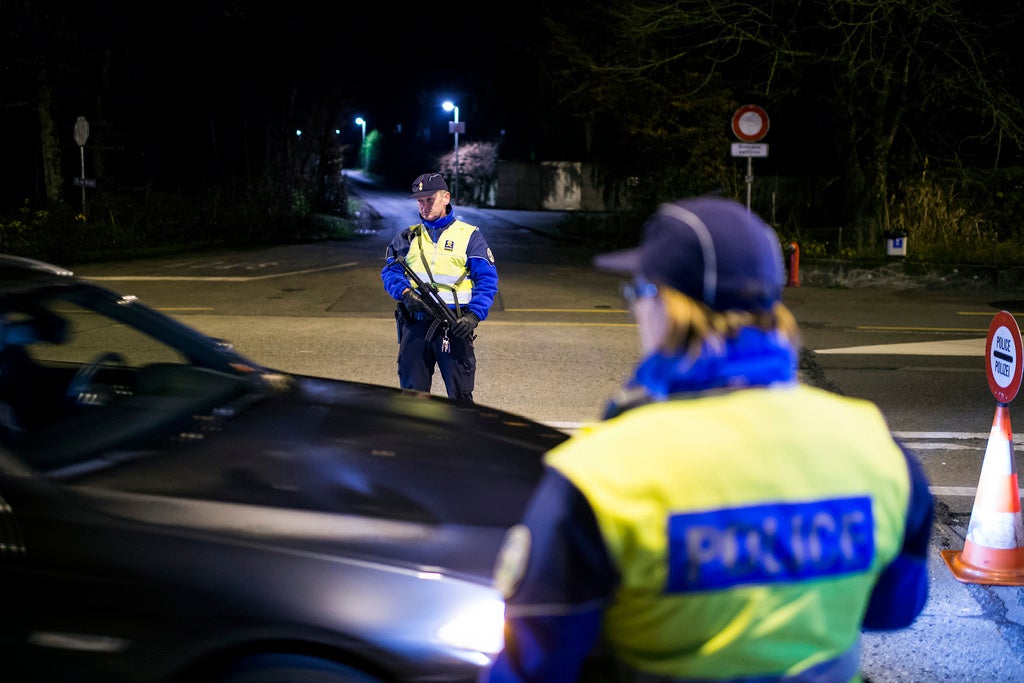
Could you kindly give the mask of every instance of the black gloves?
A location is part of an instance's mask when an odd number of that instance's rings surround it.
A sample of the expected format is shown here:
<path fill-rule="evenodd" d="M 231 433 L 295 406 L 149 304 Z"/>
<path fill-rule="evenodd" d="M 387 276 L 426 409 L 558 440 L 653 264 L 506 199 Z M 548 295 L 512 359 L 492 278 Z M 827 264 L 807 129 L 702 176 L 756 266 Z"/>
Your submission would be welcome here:
<path fill-rule="evenodd" d="M 418 293 L 410 288 L 403 294 L 402 301 L 403 304 L 409 313 L 412 314 L 419 312 L 429 312 L 427 306 Z"/>
<path fill-rule="evenodd" d="M 471 338 L 480 321 L 474 314 L 467 312 L 459 317 L 453 325 L 450 332 L 453 336 L 463 338 Z"/>
<path fill-rule="evenodd" d="M 474 332 L 480 321 L 478 317 L 471 313 L 465 312 L 455 322 L 450 324 L 448 332 L 455 337 L 470 339 L 474 337 Z M 431 314 L 432 312 L 427 303 L 416 291 L 410 288 L 402 295 L 402 304 L 410 315 L 421 312 Z"/>

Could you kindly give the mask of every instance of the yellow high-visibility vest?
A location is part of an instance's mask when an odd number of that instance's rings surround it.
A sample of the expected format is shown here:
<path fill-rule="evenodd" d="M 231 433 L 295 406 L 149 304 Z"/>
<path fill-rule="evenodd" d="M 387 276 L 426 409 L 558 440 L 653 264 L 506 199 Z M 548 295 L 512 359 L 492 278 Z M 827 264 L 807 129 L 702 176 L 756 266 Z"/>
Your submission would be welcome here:
<path fill-rule="evenodd" d="M 414 228 L 416 235 L 412 240 L 406 260 L 411 269 L 426 283 L 437 285 L 439 295 L 446 304 L 453 305 L 457 296 L 460 306 L 469 303 L 472 294 L 473 282 L 469 275 L 467 253 L 470 237 L 479 228 L 456 219 L 438 235 L 436 242 L 431 239 L 428 231 L 421 227 Z"/>
<path fill-rule="evenodd" d="M 857 651 L 862 620 L 875 579 L 900 551 L 910 494 L 910 479 L 905 459 L 877 408 L 868 402 L 836 395 L 803 384 L 782 388 L 749 388 L 693 399 L 668 400 L 637 407 L 554 448 L 546 462 L 564 474 L 588 499 L 622 582 L 604 617 L 602 643 L 624 669 L 649 674 L 644 680 L 728 680 L 746 677 L 794 675 L 815 666 L 854 681 L 857 677 Z"/>

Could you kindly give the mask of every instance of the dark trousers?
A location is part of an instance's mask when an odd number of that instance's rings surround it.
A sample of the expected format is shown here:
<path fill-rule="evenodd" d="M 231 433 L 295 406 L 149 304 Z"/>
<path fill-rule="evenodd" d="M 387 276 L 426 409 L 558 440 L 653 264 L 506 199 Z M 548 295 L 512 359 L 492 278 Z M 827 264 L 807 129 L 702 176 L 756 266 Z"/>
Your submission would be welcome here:
<path fill-rule="evenodd" d="M 435 365 L 439 369 L 447 390 L 448 398 L 463 402 L 473 402 L 476 366 L 475 348 L 471 340 L 449 335 L 449 352 L 442 351 L 443 329 L 440 325 L 429 342 L 425 339 L 433 320 L 411 320 L 398 315 L 399 350 L 397 359 L 400 388 L 430 392 Z"/>

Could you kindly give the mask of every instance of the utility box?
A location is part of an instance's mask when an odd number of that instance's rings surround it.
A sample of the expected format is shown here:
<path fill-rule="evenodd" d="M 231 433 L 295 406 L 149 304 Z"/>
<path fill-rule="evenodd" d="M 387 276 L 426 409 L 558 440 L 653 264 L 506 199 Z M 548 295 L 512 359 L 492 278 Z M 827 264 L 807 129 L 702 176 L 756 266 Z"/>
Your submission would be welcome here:
<path fill-rule="evenodd" d="M 888 238 L 886 244 L 886 254 L 889 256 L 907 256 L 907 236 L 899 236 L 897 237 Z"/>

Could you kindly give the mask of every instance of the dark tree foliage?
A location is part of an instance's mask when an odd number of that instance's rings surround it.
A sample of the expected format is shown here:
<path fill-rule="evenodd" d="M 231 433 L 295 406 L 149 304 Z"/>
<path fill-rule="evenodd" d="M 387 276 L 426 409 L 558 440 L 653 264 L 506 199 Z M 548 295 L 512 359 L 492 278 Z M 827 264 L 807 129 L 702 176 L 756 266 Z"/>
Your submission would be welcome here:
<path fill-rule="evenodd" d="M 782 0 L 754 3 L 738 0 L 679 0 L 672 2 L 609 0 L 596 3 L 550 3 L 544 21 L 549 36 L 545 98 L 560 123 L 584 132 L 583 154 L 608 165 L 613 175 L 639 177 L 652 196 L 668 196 L 717 186 L 736 192 L 736 166 L 722 162 L 732 138 L 727 127 L 732 112 L 741 104 L 758 103 L 771 113 L 770 158 L 757 162 L 761 172 L 779 176 L 805 176 L 804 190 L 786 193 L 799 220 L 811 217 L 800 205 L 823 202 L 824 196 L 808 197 L 807 188 L 829 187 L 830 219 L 857 228 L 860 240 L 875 240 L 891 221 L 888 213 L 902 177 L 920 175 L 929 159 L 933 168 L 970 168 L 1020 165 L 1022 144 L 1019 42 L 1014 36 L 1021 26 L 1020 3 L 993 6 L 956 0 Z M 557 137 L 573 141 L 571 132 Z"/>
<path fill-rule="evenodd" d="M 965 0 L 674 0 L 525 1 L 489 21 L 478 4 L 455 2 L 418 13 L 390 5 L 234 0 L 185 0 L 166 6 L 114 0 L 39 3 L 32 0 L 0 0 L 0 152 L 6 161 L 0 184 L 0 209 L 44 199 L 75 203 L 69 180 L 79 173 L 79 151 L 70 134 L 76 117 L 84 114 L 92 124 L 87 172 L 103 179 L 97 192 L 206 193 L 275 200 L 287 212 L 298 192 L 327 204 L 341 164 L 357 164 L 359 144 L 355 115 L 366 117 L 375 140 L 375 167 L 402 185 L 452 148 L 441 101 L 457 101 L 466 130 L 462 142 L 495 144 L 502 160 L 590 161 L 599 169 L 612 204 L 642 206 L 676 196 L 711 192 L 741 197 L 747 165 L 730 155 L 732 113 L 742 104 L 761 104 L 771 115 L 770 154 L 757 164 L 756 203 L 784 225 L 819 222 L 849 226 L 866 242 L 891 226 L 908 178 L 938 178 L 972 198 L 985 178 L 1001 187 L 1017 187 L 991 175 L 1022 164 L 1021 3 L 978 3 Z M 983 207 L 991 215 L 1013 215 L 1008 200 Z"/>

